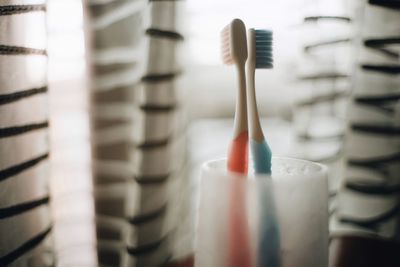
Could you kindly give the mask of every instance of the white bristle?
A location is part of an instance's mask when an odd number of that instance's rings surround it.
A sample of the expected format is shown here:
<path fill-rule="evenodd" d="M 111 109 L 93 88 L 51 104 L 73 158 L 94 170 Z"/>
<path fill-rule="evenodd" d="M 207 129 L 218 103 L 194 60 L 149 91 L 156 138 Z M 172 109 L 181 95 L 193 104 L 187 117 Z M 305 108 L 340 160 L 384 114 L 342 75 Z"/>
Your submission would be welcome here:
<path fill-rule="evenodd" d="M 247 52 L 246 29 L 244 23 L 239 19 L 234 19 L 231 23 L 224 27 L 221 33 L 221 52 L 223 63 L 229 65 L 240 62 L 242 64 L 246 62 L 247 56 Z"/>
<path fill-rule="evenodd" d="M 230 25 L 229 25 L 225 27 L 224 28 L 221 33 L 221 51 L 222 59 L 223 63 L 229 65 L 233 64 L 233 60 L 231 52 L 230 39 Z"/>

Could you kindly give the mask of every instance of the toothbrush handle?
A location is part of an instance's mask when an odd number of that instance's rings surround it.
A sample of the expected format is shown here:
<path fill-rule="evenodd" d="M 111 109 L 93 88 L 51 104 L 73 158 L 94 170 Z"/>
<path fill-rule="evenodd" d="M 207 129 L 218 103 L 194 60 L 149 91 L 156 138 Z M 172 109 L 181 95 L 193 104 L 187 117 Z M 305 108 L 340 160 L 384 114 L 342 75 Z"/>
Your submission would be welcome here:
<path fill-rule="evenodd" d="M 239 89 L 238 87 L 236 98 L 235 114 L 234 121 L 234 125 L 233 134 L 234 138 L 236 138 L 245 131 L 248 132 L 247 106 L 246 91 L 246 80 L 245 69 L 244 64 L 239 63 L 236 64 L 238 83 Z"/>
<path fill-rule="evenodd" d="M 277 217 L 274 198 L 273 188 L 269 187 L 264 187 L 260 186 L 259 189 L 259 201 L 262 206 L 260 213 L 260 224 L 261 226 L 259 236 L 260 234 L 260 242 L 258 246 L 258 267 L 281 267 L 281 259 L 280 250 L 281 248 L 279 223 Z"/>
<path fill-rule="evenodd" d="M 273 194 L 273 188 L 269 187 L 266 188 L 260 187 L 260 193 L 259 200 L 261 204 L 260 217 L 260 239 L 258 257 L 258 266 L 263 267 L 281 267 L 280 250 L 280 233 L 274 201 Z M 260 174 L 271 174 L 271 159 L 272 155 L 271 150 L 265 140 L 258 142 L 253 139 L 250 139 L 250 143 L 255 173 Z"/>
<path fill-rule="evenodd" d="M 238 81 L 239 87 L 237 91 L 235 114 L 234 123 L 234 129 L 233 134 L 234 138 L 231 143 L 228 154 L 228 170 L 234 172 L 243 174 L 247 174 L 248 166 L 248 136 L 247 113 L 246 86 L 246 81 L 245 68 L 244 63 L 236 63 Z"/>
<path fill-rule="evenodd" d="M 248 166 L 248 133 L 249 132 L 245 131 L 240 134 L 231 142 L 228 154 L 228 159 L 227 164 L 228 170 L 234 172 L 243 174 L 247 174 Z"/>
<path fill-rule="evenodd" d="M 250 134 L 250 138 L 255 140 L 259 142 L 259 143 L 264 140 L 264 136 L 260 122 L 257 104 L 257 100 L 255 88 L 255 65 L 252 65 L 250 61 L 247 66 L 247 96 L 248 120 L 248 126 Z"/>
<path fill-rule="evenodd" d="M 242 181 L 238 179 L 231 179 L 230 185 L 230 196 L 228 210 L 229 208 L 228 229 L 228 238 L 227 242 L 228 248 L 226 267 L 253 267 L 252 247 L 250 230 L 248 221 L 247 200 L 247 187 L 243 185 Z"/>
<path fill-rule="evenodd" d="M 255 88 L 255 62 L 248 62 L 247 69 L 247 102 L 249 122 L 250 142 L 251 150 L 254 166 L 255 173 L 260 174 L 271 174 L 271 160 L 272 154 L 270 149 L 268 145 L 265 140 L 260 122 L 257 105 L 256 95 Z M 254 52 L 255 50 L 254 46 L 253 48 Z"/>
<path fill-rule="evenodd" d="M 272 153 L 270 148 L 268 145 L 265 140 L 258 142 L 254 139 L 250 139 L 250 144 L 252 156 L 254 164 L 254 169 L 255 173 L 260 174 L 271 174 L 271 163 Z"/>

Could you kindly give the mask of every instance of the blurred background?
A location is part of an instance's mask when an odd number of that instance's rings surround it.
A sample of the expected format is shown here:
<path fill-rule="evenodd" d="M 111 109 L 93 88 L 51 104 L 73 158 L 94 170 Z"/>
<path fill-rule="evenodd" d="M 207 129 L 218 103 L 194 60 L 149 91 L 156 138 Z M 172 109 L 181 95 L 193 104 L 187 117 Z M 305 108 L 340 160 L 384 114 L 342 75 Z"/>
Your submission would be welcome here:
<path fill-rule="evenodd" d="M 383 205 L 367 201 L 345 209 L 354 196 L 347 192 L 339 206 L 338 193 L 350 176 L 347 156 L 357 158 L 361 150 L 352 146 L 354 153 L 346 152 L 344 142 L 345 136 L 359 147 L 377 140 L 357 141 L 349 125 L 364 115 L 349 117 L 347 111 L 355 96 L 363 95 L 379 97 L 390 94 L 394 114 L 399 114 L 399 42 L 400 34 L 398 4 L 380 5 L 361 0 L 297 0 L 265 1 L 260 0 L 178 1 L 113 0 L 6 0 L 0 3 L 0 45 L 23 47 L 26 43 L 18 43 L 19 39 L 48 39 L 46 44 L 48 95 L 48 104 L 49 166 L 48 177 L 52 223 L 52 246 L 45 251 L 54 251 L 51 257 L 41 258 L 42 252 L 33 252 L 14 266 L 159 266 L 166 264 L 190 263 L 193 253 L 195 211 L 200 166 L 206 160 L 225 157 L 232 131 L 236 92 L 236 80 L 234 68 L 222 64 L 220 52 L 220 30 L 234 18 L 241 18 L 249 27 L 273 30 L 274 69 L 256 71 L 258 106 L 265 134 L 275 155 L 296 157 L 323 163 L 329 166 L 331 236 L 349 234 L 399 240 L 399 211 L 373 231 L 355 224 L 342 225 L 341 214 L 370 218 L 397 205 L 398 190 L 394 190 Z M 390 115 L 390 119 L 371 116 L 374 126 L 381 122 L 394 131 L 385 147 L 392 147 L 391 156 L 399 152 L 399 115 Z M 390 179 L 381 176 L 369 178 L 366 184 L 398 186 L 399 163 L 396 157 L 391 163 Z M 384 69 L 377 74 L 365 73 L 358 68 L 365 62 Z M 23 78 L 34 81 L 35 72 L 29 60 L 26 64 L 10 66 L 16 70 L 31 68 L 30 74 Z M 8 122 L 5 109 L 0 116 L 1 128 L 22 124 L 16 119 Z M 366 39 L 381 39 L 389 48 L 379 46 L 365 46 Z M 9 12 L 5 6 L 34 6 L 22 12 Z M 376 88 L 369 90 L 362 75 L 378 75 L 370 81 Z M 371 213 L 357 214 L 357 206 L 362 211 L 367 204 L 376 207 Z M 17 111 L 24 115 L 30 112 L 27 106 Z M 6 62 L 7 51 L 0 54 L 0 60 Z M 1 158 L 6 157 L 11 150 L 1 150 Z M 37 86 L 33 81 L 20 90 Z M 11 251 L 5 246 L 0 251 L 5 255 Z M 372 149 L 365 154 L 375 159 Z M 4 75 L 0 77 L 0 84 L 8 78 Z M 8 65 L 0 65 L 1 73 Z M 41 30 L 39 35 L 28 34 Z M 0 164 L 2 171 L 8 166 Z M 19 147 L 15 153 L 22 153 Z"/>

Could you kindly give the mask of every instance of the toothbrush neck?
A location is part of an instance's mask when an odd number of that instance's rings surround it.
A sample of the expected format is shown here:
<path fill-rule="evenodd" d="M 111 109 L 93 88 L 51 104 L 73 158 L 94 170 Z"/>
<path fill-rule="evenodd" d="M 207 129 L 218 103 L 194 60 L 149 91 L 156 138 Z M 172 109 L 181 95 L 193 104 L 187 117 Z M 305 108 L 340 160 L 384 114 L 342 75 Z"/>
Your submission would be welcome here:
<path fill-rule="evenodd" d="M 255 68 L 254 64 L 250 64 L 253 62 L 248 62 L 247 71 L 247 105 L 248 109 L 249 127 L 249 132 L 250 138 L 258 142 L 262 142 L 264 140 L 264 136 L 262 130 L 259 117 L 257 105 L 257 101 L 255 89 Z"/>
<path fill-rule="evenodd" d="M 244 64 L 238 63 L 236 65 L 237 71 L 238 83 L 239 87 L 237 91 L 236 104 L 235 114 L 234 129 L 234 137 L 236 137 L 243 132 L 248 130 L 247 121 L 247 115 L 246 92 L 246 82 L 245 69 Z"/>

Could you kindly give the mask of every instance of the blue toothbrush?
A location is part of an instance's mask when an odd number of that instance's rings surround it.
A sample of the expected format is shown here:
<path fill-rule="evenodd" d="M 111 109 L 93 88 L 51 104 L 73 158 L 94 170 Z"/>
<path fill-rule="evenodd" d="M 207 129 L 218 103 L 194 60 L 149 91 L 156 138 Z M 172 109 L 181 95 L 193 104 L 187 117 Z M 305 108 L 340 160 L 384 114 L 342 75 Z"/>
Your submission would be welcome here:
<path fill-rule="evenodd" d="M 272 31 L 262 30 L 248 29 L 248 46 L 247 75 L 247 102 L 249 130 L 250 148 L 256 174 L 262 174 L 271 175 L 271 161 L 272 153 L 265 139 L 261 126 L 257 108 L 255 88 L 255 69 L 269 69 L 273 67 L 272 46 Z M 279 229 L 272 195 L 272 191 L 269 192 L 261 192 L 259 201 L 261 201 L 260 221 L 262 232 L 260 237 L 260 241 L 258 255 L 258 266 L 263 267 L 280 267 L 280 240 Z"/>

